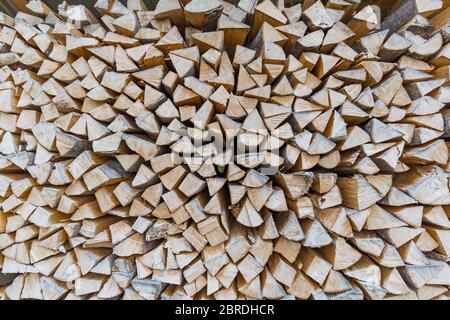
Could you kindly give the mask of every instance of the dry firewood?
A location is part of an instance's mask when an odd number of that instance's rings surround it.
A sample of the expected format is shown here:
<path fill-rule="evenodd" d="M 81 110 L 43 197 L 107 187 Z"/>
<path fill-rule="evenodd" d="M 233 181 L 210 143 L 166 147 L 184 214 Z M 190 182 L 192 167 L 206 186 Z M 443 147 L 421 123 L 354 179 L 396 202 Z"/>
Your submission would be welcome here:
<path fill-rule="evenodd" d="M 93 7 L 63 3 L 54 12 L 44 1 L 34 0 L 22 5 L 14 18 L 0 12 L 0 224 L 0 298 L 13 299 L 361 299 L 448 299 L 447 288 L 450 284 L 449 157 L 448 132 L 450 121 L 448 1 L 432 0 L 381 1 L 366 3 L 355 0 L 305 1 L 289 6 L 287 1 L 241 0 L 235 5 L 225 1 L 159 0 L 152 9 L 141 0 L 98 0 Z"/>
<path fill-rule="evenodd" d="M 185 21 L 193 26 L 193 27 L 200 28 L 212 29 L 216 27 L 217 21 L 222 9 L 222 6 L 219 1 L 212 1 L 205 6 L 201 1 L 190 1 L 184 8 L 184 13 Z"/>
<path fill-rule="evenodd" d="M 287 18 L 279 11 L 271 1 L 264 1 L 258 5 L 254 8 L 253 27 L 250 36 L 254 37 L 259 30 L 261 26 L 265 21 L 276 27 L 282 25 L 283 25 L 287 22 Z"/>
<path fill-rule="evenodd" d="M 384 29 L 393 30 L 390 32 L 394 32 L 406 24 L 411 20 L 418 14 L 419 14 L 425 17 L 431 15 L 435 12 L 440 10 L 443 5 L 443 1 L 433 1 L 429 3 L 426 1 L 416 0 L 411 1 L 406 1 L 398 8 L 386 18 L 383 22 L 381 26 Z"/>
<path fill-rule="evenodd" d="M 380 16 L 379 7 L 375 5 L 368 5 L 363 8 L 354 14 L 349 21 L 347 25 L 356 35 L 347 43 L 352 44 L 357 40 L 363 36 L 367 35 L 370 31 L 374 29 L 379 28 L 381 18 Z"/>

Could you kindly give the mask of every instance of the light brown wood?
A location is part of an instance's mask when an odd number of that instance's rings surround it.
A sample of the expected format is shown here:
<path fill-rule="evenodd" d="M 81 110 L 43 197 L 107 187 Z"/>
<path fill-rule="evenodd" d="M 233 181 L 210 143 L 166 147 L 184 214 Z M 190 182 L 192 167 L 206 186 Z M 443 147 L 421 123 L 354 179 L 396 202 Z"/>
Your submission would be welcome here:
<path fill-rule="evenodd" d="M 448 299 L 450 282 L 450 167 L 449 163 L 450 93 L 449 1 L 443 0 L 376 1 L 340 0 L 270 1 L 160 0 L 150 9 L 143 0 L 98 0 L 92 8 L 63 2 L 55 12 L 41 0 L 32 0 L 21 6 L 16 16 L 0 15 L 0 299 L 111 299 L 389 299 Z"/>

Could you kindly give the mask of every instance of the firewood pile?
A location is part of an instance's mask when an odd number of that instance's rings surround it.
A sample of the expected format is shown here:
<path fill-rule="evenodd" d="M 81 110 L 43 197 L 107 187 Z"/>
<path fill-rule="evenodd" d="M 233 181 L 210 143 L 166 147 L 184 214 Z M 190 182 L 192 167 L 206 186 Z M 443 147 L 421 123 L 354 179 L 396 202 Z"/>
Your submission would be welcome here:
<path fill-rule="evenodd" d="M 450 9 L 448 0 L 401 0 L 383 17 L 378 6 L 358 0 L 307 0 L 289 7 L 272 1 L 240 0 L 237 5 L 217 0 L 160 0 L 152 12 L 141 0 L 98 0 L 93 8 L 61 2 L 56 12 L 39 0 L 32 0 L 14 17 L 0 13 L 0 299 L 407 299 L 450 299 L 450 198 L 449 185 L 450 109 Z"/>

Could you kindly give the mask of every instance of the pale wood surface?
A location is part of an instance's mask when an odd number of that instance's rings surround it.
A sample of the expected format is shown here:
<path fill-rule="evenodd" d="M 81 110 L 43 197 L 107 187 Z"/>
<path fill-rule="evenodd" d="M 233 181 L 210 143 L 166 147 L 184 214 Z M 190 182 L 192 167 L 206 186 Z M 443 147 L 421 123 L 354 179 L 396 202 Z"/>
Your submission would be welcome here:
<path fill-rule="evenodd" d="M 91 7 L 63 2 L 57 7 L 50 7 L 40 0 L 28 1 L 15 16 L 0 13 L 0 299 L 368 299 L 450 299 L 450 167 L 449 162 L 450 86 L 449 2 L 445 0 L 365 1 L 351 0 L 306 0 L 300 3 L 247 0 L 235 1 L 161 0 L 153 6 L 142 0 L 98 0 Z"/>

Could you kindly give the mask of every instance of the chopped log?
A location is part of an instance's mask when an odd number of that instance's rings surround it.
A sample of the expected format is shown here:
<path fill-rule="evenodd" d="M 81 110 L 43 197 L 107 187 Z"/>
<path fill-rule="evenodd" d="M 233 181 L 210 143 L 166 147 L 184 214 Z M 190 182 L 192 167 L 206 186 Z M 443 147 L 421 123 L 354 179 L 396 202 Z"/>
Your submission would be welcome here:
<path fill-rule="evenodd" d="M 125 299 L 448 299 L 450 242 L 449 91 L 449 1 L 437 0 L 373 1 L 307 0 L 290 6 L 291 1 L 242 1 L 160 0 L 151 9 L 141 0 L 98 0 L 93 7 L 61 3 L 56 12 L 41 0 L 31 0 L 21 6 L 15 18 L 0 12 L 0 299 Z"/>

